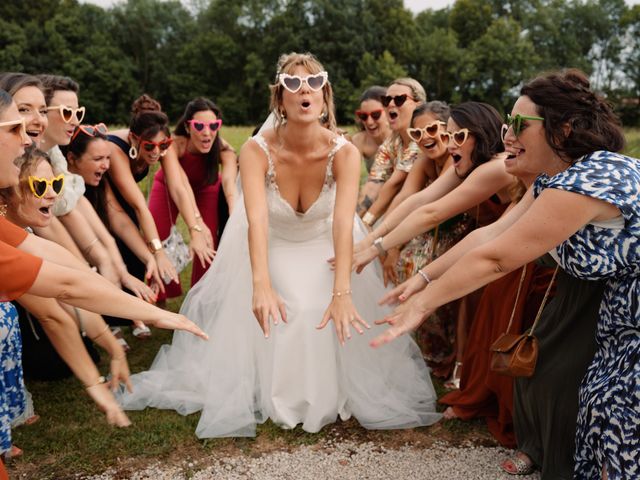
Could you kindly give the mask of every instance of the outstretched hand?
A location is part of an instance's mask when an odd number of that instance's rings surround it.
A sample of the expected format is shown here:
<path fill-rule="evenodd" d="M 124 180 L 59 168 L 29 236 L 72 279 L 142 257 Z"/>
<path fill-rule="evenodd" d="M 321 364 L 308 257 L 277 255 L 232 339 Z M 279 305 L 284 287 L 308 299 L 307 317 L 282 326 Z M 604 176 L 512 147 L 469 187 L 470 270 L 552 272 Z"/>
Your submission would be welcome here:
<path fill-rule="evenodd" d="M 407 280 L 385 294 L 379 301 L 379 305 L 396 305 L 405 301 L 414 294 L 422 290 L 426 287 L 426 283 L 423 277 L 420 274 L 416 274 Z"/>
<path fill-rule="evenodd" d="M 276 326 L 280 317 L 285 324 L 287 322 L 285 305 L 282 299 L 270 286 L 264 287 L 255 286 L 253 291 L 252 310 L 266 338 L 270 337 L 270 318 Z"/>
<path fill-rule="evenodd" d="M 117 426 L 118 427 L 128 427 L 132 423 L 116 401 L 113 395 L 106 384 L 101 383 L 88 387 L 86 390 L 89 395 L 96 404 L 100 410 L 104 412 L 107 420 L 108 424 Z"/>
<path fill-rule="evenodd" d="M 334 296 L 331 303 L 327 309 L 320 324 L 315 328 L 320 329 L 325 327 L 331 319 L 334 321 L 337 336 L 341 345 L 345 345 L 345 339 L 351 339 L 351 326 L 360 334 L 364 333 L 363 327 L 369 330 L 370 326 L 367 323 L 358 313 L 353 304 L 350 294 L 345 295 Z"/>
<path fill-rule="evenodd" d="M 397 307 L 393 312 L 382 319 L 374 322 L 378 325 L 390 324 L 390 327 L 370 342 L 370 345 L 375 348 L 390 342 L 396 338 L 408 332 L 416 329 L 435 309 L 423 306 L 416 296 Z"/>
<path fill-rule="evenodd" d="M 198 326 L 182 314 L 178 314 L 162 310 L 160 316 L 154 322 L 144 322 L 155 327 L 160 328 L 174 330 L 182 330 L 193 334 L 206 340 L 209 339 L 208 335 L 201 330 Z"/>

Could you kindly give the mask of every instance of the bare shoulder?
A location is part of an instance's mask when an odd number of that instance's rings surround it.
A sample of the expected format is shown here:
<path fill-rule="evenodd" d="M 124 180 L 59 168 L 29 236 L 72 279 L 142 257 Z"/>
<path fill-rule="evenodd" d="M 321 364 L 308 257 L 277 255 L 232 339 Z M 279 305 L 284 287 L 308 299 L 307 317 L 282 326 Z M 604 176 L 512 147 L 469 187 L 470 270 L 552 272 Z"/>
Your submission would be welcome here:
<path fill-rule="evenodd" d="M 184 136 L 180 135 L 173 135 L 173 140 L 177 155 L 180 157 L 184 154 L 188 140 L 188 138 Z"/>
<path fill-rule="evenodd" d="M 239 161 L 241 170 L 245 170 L 248 168 L 255 170 L 256 165 L 260 166 L 262 171 L 263 169 L 266 173 L 267 163 L 267 158 L 265 153 L 259 145 L 253 137 L 244 142 L 240 150 Z"/>
<path fill-rule="evenodd" d="M 117 130 L 109 130 L 108 133 L 109 135 L 117 137 L 123 140 L 128 142 L 129 130 L 130 129 L 119 129 Z"/>

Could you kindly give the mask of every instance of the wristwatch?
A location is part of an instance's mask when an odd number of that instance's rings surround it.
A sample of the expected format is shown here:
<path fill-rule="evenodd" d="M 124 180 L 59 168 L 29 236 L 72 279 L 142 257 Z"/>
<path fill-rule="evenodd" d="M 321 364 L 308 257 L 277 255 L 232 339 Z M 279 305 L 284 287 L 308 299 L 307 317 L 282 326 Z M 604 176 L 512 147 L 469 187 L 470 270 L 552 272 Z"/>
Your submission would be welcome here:
<path fill-rule="evenodd" d="M 197 232 L 202 232 L 203 230 L 201 226 L 197 224 L 193 225 L 194 226 L 189 227 L 189 231 L 193 230 Z"/>
<path fill-rule="evenodd" d="M 163 248 L 163 246 L 161 242 L 158 238 L 154 238 L 148 242 L 148 245 L 151 252 L 155 254 L 156 253 Z"/>
<path fill-rule="evenodd" d="M 383 237 L 379 237 L 374 240 L 373 244 L 378 251 L 380 255 L 384 255 L 386 254 L 386 250 L 384 248 L 382 244 L 383 240 Z"/>

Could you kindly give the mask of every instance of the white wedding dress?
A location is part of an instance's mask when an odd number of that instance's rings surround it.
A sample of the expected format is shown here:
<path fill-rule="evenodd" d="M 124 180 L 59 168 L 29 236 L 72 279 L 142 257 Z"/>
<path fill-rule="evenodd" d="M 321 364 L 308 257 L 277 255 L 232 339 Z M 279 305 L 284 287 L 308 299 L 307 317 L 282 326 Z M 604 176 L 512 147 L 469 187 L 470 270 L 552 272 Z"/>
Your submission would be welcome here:
<path fill-rule="evenodd" d="M 371 348 L 368 343 L 384 327 L 374 327 L 361 336 L 355 331 L 343 347 L 339 345 L 332 322 L 321 331 L 316 328 L 330 302 L 334 275 L 326 260 L 333 256 L 332 217 L 336 191 L 332 173 L 334 155 L 347 141 L 338 136 L 328 160 L 325 183 L 317 201 L 303 214 L 297 212 L 279 195 L 274 165 L 263 137 L 259 135 L 253 138 L 266 153 L 269 163 L 266 185 L 269 220 L 268 255 L 272 286 L 285 302 L 288 322 L 273 326 L 269 340 L 265 338 L 252 312 L 252 279 L 248 247 L 246 214 L 243 201 L 239 199 L 227 225 L 212 267 L 187 295 L 181 311 L 210 335 L 210 341 L 203 341 L 188 333 L 175 332 L 172 344 L 162 347 L 149 371 L 132 376 L 134 392 L 119 396 L 124 409 L 131 410 L 152 407 L 175 410 L 184 415 L 202 410 L 196 433 L 200 438 L 255 435 L 256 425 L 268 418 L 285 429 L 300 424 L 306 431 L 315 432 L 340 417 L 344 420 L 352 415 L 365 427 L 371 429 L 407 428 L 433 424 L 442 416 L 435 411 L 436 396 L 427 369 L 417 345 L 408 335 L 378 349 Z M 353 300 L 359 314 L 371 324 L 387 312 L 376 304 L 386 290 L 372 265 L 352 280 Z M 359 241 L 365 233 L 357 220 L 353 236 Z"/>

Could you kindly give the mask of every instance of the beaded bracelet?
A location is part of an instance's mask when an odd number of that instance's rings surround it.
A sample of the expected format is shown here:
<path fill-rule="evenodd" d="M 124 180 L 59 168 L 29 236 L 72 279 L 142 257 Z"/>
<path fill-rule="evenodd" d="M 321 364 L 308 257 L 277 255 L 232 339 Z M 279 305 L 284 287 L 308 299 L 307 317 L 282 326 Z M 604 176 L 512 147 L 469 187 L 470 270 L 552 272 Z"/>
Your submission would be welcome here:
<path fill-rule="evenodd" d="M 427 282 L 425 283 L 430 284 L 431 282 L 431 280 L 427 273 L 420 269 L 416 272 Z"/>
<path fill-rule="evenodd" d="M 350 295 L 352 292 L 351 288 L 346 290 L 342 291 L 335 291 L 332 293 L 332 297 L 342 297 L 340 296 Z"/>

